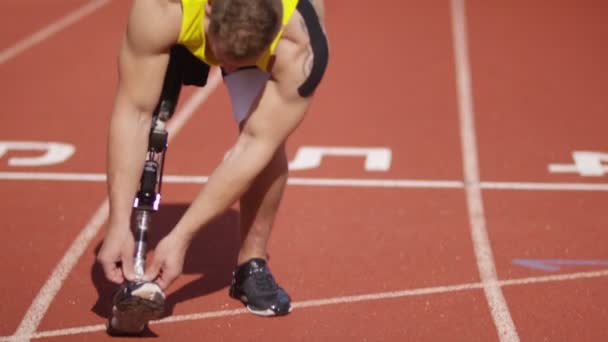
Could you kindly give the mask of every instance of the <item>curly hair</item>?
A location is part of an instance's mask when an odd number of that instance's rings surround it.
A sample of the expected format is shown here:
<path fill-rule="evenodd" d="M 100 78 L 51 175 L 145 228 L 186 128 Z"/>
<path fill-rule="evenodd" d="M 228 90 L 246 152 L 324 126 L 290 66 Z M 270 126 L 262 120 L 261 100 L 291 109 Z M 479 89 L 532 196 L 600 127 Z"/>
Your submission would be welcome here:
<path fill-rule="evenodd" d="M 213 0 L 209 26 L 210 33 L 215 35 L 221 43 L 222 50 L 229 56 L 236 59 L 243 59 L 257 56 L 271 43 L 280 27 L 282 20 L 282 0 Z"/>

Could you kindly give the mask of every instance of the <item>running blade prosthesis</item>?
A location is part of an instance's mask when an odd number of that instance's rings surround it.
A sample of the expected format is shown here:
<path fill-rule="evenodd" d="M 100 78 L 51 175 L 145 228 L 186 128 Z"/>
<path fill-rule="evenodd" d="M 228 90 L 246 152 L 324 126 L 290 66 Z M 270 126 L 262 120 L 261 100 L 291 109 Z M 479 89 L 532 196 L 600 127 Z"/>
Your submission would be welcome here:
<path fill-rule="evenodd" d="M 108 324 L 108 333 L 113 336 L 130 335 L 139 335 L 145 330 L 146 326 L 149 321 L 161 318 L 164 311 L 165 303 L 165 296 L 160 287 L 156 283 L 150 282 L 134 281 L 123 284 L 115 294 L 113 299 L 112 316 Z"/>

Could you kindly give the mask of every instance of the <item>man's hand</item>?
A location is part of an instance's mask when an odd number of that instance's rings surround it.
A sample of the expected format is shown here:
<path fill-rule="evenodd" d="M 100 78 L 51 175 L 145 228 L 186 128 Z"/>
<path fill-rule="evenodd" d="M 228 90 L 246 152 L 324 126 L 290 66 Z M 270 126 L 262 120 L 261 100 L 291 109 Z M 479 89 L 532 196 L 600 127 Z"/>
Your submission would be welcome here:
<path fill-rule="evenodd" d="M 98 254 L 97 259 L 101 264 L 107 279 L 118 284 L 122 283 L 126 280 L 134 280 L 133 260 L 134 250 L 134 239 L 130 229 L 122 227 L 111 226 L 105 238 L 102 246 Z"/>
<path fill-rule="evenodd" d="M 147 269 L 143 280 L 156 282 L 163 290 L 170 286 L 173 282 L 182 272 L 185 255 L 190 242 L 174 233 L 171 233 L 161 240 L 155 249 L 154 255 L 152 261 Z"/>

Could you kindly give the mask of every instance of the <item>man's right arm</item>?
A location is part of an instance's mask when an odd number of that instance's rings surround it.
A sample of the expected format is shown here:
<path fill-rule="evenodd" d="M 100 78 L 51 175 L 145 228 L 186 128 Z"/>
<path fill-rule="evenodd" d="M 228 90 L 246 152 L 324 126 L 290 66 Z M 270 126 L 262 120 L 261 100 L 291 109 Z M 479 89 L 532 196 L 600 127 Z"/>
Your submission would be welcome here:
<path fill-rule="evenodd" d="M 107 147 L 107 180 L 110 206 L 109 229 L 101 251 L 98 257 L 108 278 L 119 283 L 123 280 L 115 266 L 116 262 L 122 261 L 127 272 L 131 273 L 132 246 L 125 246 L 122 241 L 130 237 L 130 217 L 134 196 L 137 191 L 147 149 L 149 132 L 151 127 L 152 113 L 158 102 L 169 57 L 169 49 L 176 40 L 179 33 L 180 15 L 169 2 L 161 0 L 134 0 L 127 28 L 118 57 L 119 80 L 111 116 Z"/>

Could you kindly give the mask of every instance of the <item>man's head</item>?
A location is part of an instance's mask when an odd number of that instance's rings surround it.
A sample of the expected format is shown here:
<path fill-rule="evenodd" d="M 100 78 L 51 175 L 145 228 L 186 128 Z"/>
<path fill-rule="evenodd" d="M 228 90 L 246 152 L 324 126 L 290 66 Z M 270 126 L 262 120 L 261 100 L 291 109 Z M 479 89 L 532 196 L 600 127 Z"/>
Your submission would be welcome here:
<path fill-rule="evenodd" d="M 208 38 L 213 52 L 220 61 L 229 64 L 246 64 L 255 60 L 259 57 L 272 41 L 280 28 L 282 20 L 282 0 L 212 0 L 209 13 Z"/>

